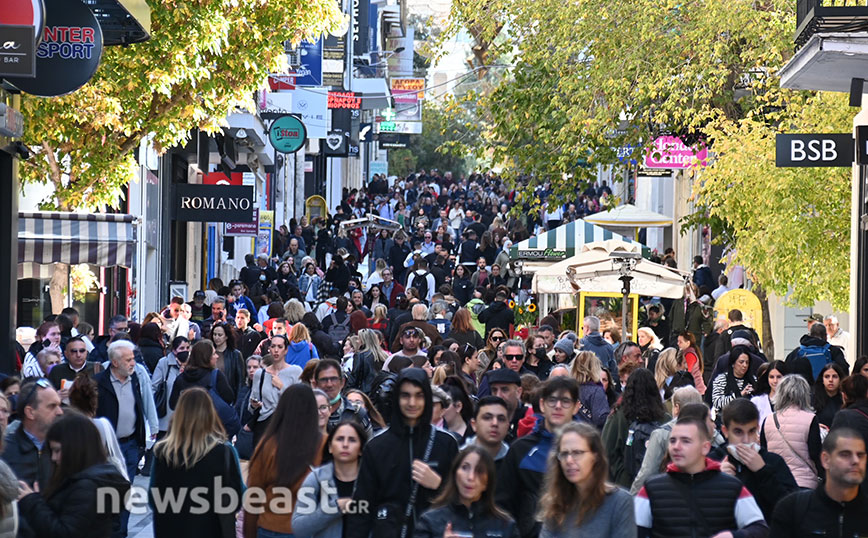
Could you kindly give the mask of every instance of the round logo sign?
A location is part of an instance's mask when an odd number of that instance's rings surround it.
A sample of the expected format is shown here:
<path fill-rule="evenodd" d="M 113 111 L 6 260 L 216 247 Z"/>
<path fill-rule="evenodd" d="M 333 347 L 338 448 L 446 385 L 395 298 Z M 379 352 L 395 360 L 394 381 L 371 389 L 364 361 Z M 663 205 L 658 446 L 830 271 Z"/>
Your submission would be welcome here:
<path fill-rule="evenodd" d="M 99 65 L 103 48 L 103 39 L 101 27 L 88 7 L 77 0 L 45 0 L 45 27 L 36 54 L 36 78 L 6 77 L 7 81 L 23 92 L 33 95 L 47 97 L 64 95 L 72 92 L 84 85 L 93 77 Z"/>
<path fill-rule="evenodd" d="M 278 152 L 285 153 L 295 153 L 304 145 L 307 137 L 306 128 L 300 119 L 291 115 L 283 115 L 274 120 L 269 130 L 269 138 L 272 145 Z"/>

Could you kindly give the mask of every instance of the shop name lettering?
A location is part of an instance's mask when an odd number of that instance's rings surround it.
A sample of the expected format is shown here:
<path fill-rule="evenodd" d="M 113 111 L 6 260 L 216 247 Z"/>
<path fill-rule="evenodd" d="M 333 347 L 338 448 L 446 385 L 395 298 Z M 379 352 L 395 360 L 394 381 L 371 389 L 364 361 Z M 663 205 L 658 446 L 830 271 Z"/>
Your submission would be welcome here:
<path fill-rule="evenodd" d="M 298 139 L 301 135 L 299 129 L 293 129 L 281 128 L 276 131 L 276 140 L 291 139 Z"/>
<path fill-rule="evenodd" d="M 557 250 L 548 248 L 544 250 L 520 250 L 518 254 L 520 258 L 566 258 L 566 250 Z"/>
<path fill-rule="evenodd" d="M 353 16 L 354 20 L 359 21 L 359 6 L 360 0 L 353 0 L 352 7 Z M 359 34 L 359 24 L 357 23 L 353 25 L 353 43 L 358 42 L 360 37 Z"/>
<path fill-rule="evenodd" d="M 77 27 L 55 26 L 45 28 L 43 38 L 37 50 L 37 57 L 41 59 L 59 57 L 63 59 L 91 59 L 95 51 L 95 33 L 92 27 Z"/>
<path fill-rule="evenodd" d="M 245 198 L 231 198 L 199 197 L 182 196 L 180 202 L 180 209 L 203 210 L 247 210 L 251 209 L 252 200 Z"/>
<path fill-rule="evenodd" d="M 361 97 L 357 97 L 354 92 L 329 92 L 327 106 L 328 109 L 348 109 L 357 110 L 361 108 Z"/>

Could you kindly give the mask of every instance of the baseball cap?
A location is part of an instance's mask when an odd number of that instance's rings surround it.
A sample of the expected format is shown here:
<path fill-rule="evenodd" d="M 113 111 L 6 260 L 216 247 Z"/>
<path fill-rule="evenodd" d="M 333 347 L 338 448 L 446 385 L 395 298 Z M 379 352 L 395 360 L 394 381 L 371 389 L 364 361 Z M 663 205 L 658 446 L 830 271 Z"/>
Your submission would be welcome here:
<path fill-rule="evenodd" d="M 487 374 L 488 376 L 489 386 L 496 383 L 507 384 L 513 384 L 521 386 L 521 376 L 516 372 L 507 368 L 501 368 L 496 370 L 492 370 Z"/>
<path fill-rule="evenodd" d="M 812 314 L 806 318 L 806 321 L 811 320 L 819 322 L 823 322 L 824 319 L 822 314 L 816 313 Z"/>
<path fill-rule="evenodd" d="M 204 299 L 206 296 L 205 292 L 202 290 L 198 290 L 194 292 L 193 297 L 194 299 L 199 298 Z"/>

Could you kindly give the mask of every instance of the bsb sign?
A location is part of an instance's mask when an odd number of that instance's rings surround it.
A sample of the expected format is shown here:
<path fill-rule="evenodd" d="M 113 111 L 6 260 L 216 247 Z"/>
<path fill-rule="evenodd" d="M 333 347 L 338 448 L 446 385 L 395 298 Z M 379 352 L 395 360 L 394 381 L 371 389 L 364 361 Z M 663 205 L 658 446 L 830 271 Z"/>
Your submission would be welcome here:
<path fill-rule="evenodd" d="M 245 186 L 210 185 L 188 184 L 176 184 L 174 189 L 175 209 L 174 219 L 178 221 L 217 222 L 252 222 L 254 218 L 253 187 Z"/>
<path fill-rule="evenodd" d="M 851 134 L 777 134 L 776 139 L 776 167 L 848 167 L 853 164 L 854 156 L 854 142 Z"/>

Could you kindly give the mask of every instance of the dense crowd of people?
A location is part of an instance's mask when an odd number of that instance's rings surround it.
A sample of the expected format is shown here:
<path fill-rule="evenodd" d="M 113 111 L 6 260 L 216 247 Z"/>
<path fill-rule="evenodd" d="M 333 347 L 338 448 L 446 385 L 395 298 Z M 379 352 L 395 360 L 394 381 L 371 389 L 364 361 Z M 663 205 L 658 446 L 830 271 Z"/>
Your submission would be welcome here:
<path fill-rule="evenodd" d="M 612 193 L 604 184 L 581 193 L 574 203 L 536 213 L 509 211 L 525 203 L 520 195 L 489 174 L 459 180 L 431 171 L 392 184 L 377 176 L 367 190 L 347 192 L 331 218 L 309 222 L 304 217 L 281 227 L 271 255 L 249 256 L 237 279 L 225 283 L 215 278 L 188 302 L 179 296 L 138 322 L 116 315 L 100 337 L 71 307 L 37 327 L 33 344 L 19 352 L 20 372 L 0 381 L 0 425 L 4 429 L 0 475 L 0 536 L 126 536 L 132 504 L 123 502 L 137 473 L 151 478 L 147 497 L 156 536 L 336 537 L 815 536 L 861 537 L 868 529 L 868 492 L 865 488 L 868 433 L 868 357 L 857 360 L 852 370 L 844 357 L 849 341 L 833 317 L 808 318 L 808 332 L 785 361 L 768 361 L 756 333 L 734 309 L 725 320 L 714 320 L 712 303 L 730 287 L 725 275 L 716 282 L 700 257 L 682 300 L 646 299 L 636 342 L 622 337 L 612 317 L 584 316 L 579 334 L 557 313 L 539 313 L 534 327 L 517 330 L 516 305 L 531 306 L 525 279 L 510 264 L 509 247 L 528 236 L 598 209 Z M 398 225 L 355 226 L 345 221 L 372 214 Z M 673 265 L 671 252 L 657 260 Z"/>

